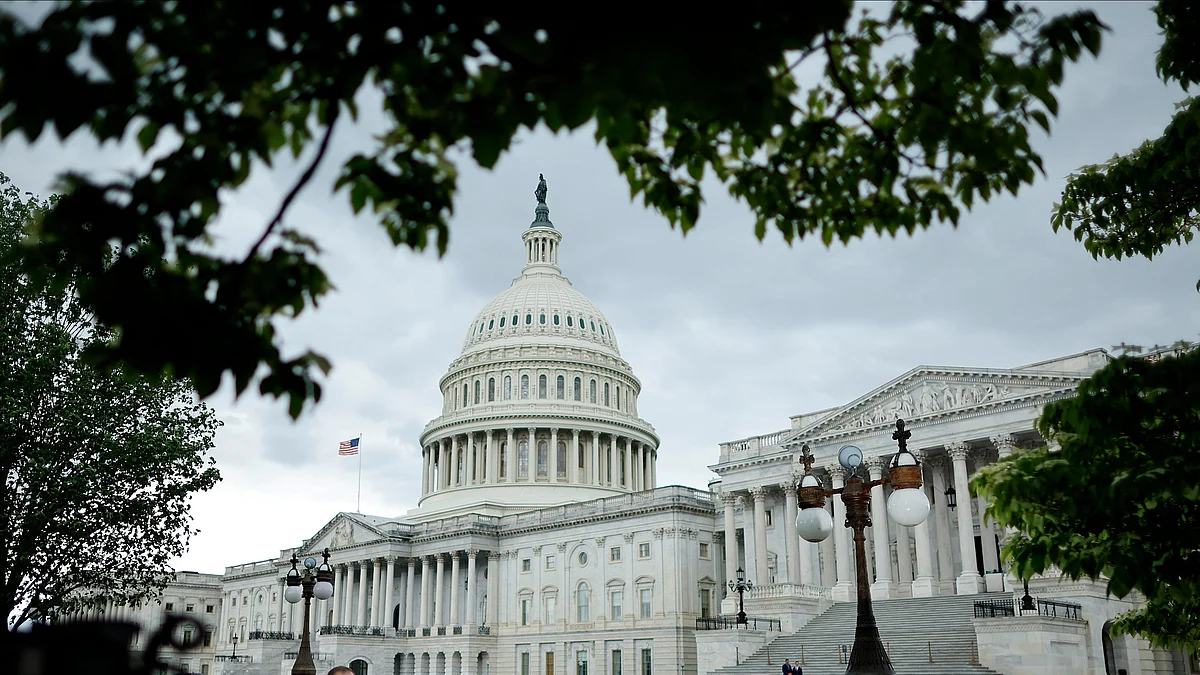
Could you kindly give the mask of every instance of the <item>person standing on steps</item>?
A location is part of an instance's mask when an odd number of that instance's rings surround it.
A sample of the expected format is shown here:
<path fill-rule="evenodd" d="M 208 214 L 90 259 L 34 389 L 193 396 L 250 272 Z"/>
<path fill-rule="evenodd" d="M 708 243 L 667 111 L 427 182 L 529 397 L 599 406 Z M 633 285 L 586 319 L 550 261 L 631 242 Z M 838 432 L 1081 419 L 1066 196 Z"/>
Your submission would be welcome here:
<path fill-rule="evenodd" d="M 793 675 L 794 671 L 789 659 L 785 659 L 782 665 L 782 675 Z"/>

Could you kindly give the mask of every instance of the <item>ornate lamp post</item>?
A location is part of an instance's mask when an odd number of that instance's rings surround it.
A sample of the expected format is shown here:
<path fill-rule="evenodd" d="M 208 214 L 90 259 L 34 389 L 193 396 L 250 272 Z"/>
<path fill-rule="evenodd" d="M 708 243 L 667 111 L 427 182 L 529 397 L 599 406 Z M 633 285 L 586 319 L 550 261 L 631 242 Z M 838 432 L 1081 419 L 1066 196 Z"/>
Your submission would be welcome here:
<path fill-rule="evenodd" d="M 744 611 L 743 594 L 754 587 L 753 582 L 745 578 L 745 572 L 740 566 L 737 570 L 737 581 L 731 580 L 727 583 L 730 589 L 738 594 L 739 610 L 736 621 L 736 625 L 743 625 L 747 624 L 747 617 Z"/>
<path fill-rule="evenodd" d="M 798 535 L 809 542 L 821 542 L 832 533 L 832 519 L 824 507 L 826 498 L 840 493 L 846 509 L 846 526 L 854 531 L 858 610 L 855 638 L 846 673 L 850 675 L 891 675 L 895 673 L 879 634 L 872 607 L 867 573 L 864 530 L 871 525 L 870 510 L 870 490 L 875 486 L 891 483 L 893 491 L 887 502 L 887 511 L 890 519 L 903 526 L 916 526 L 927 518 L 930 506 L 928 499 L 922 490 L 921 465 L 907 448 L 907 440 L 911 435 L 902 419 L 897 421 L 892 438 L 897 441 L 899 450 L 889 465 L 889 475 L 877 481 L 866 482 L 858 473 L 863 459 L 861 450 L 851 445 L 843 446 L 839 452 L 839 463 L 852 472 L 844 487 L 836 490 L 826 490 L 811 472 L 812 458 L 807 445 L 803 449 L 804 474 L 797 488 L 799 512 L 796 522 Z"/>
<path fill-rule="evenodd" d="M 236 633 L 232 637 L 233 652 L 232 653 L 232 658 L 235 663 L 237 659 L 236 654 L 236 649 L 238 641 L 238 637 Z"/>
<path fill-rule="evenodd" d="M 327 547 L 322 553 L 323 561 L 319 566 L 315 558 L 309 556 L 303 561 L 304 569 L 303 574 L 298 568 L 299 560 L 294 553 L 291 559 L 292 567 L 286 575 L 286 589 L 283 597 L 293 605 L 303 599 L 304 603 L 303 627 L 300 649 L 291 671 L 292 675 L 316 675 L 316 668 L 312 656 L 309 637 L 310 607 L 310 599 L 327 600 L 333 596 L 333 570 L 328 561 L 330 555 Z"/>

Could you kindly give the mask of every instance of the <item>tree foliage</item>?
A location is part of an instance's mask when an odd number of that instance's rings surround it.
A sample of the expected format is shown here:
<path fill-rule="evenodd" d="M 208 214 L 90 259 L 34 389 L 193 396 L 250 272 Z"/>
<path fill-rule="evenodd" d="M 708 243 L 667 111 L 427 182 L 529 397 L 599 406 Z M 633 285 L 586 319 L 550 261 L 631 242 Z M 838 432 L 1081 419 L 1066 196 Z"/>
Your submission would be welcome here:
<path fill-rule="evenodd" d="M 637 196 L 685 232 L 696 224 L 703 201 L 701 179 L 710 174 L 753 210 L 758 238 L 774 227 L 789 241 L 810 236 L 846 242 L 869 231 L 894 234 L 960 218 L 961 209 L 1033 181 L 1043 164 L 1028 140 L 1034 123 L 1048 131 L 1065 65 L 1099 49 L 1103 26 L 1089 10 L 1045 19 L 1033 8 L 996 0 L 977 6 L 955 0 L 893 4 L 883 17 L 852 17 L 849 0 L 798 5 L 749 5 L 727 13 L 660 24 L 613 10 L 579 21 L 576 7 L 395 2 L 360 3 L 307 0 L 244 2 L 62 3 L 36 28 L 0 11 L 0 139 L 19 132 L 34 140 L 47 128 L 64 138 L 80 130 L 103 142 L 134 134 L 153 165 L 120 180 L 101 182 L 75 172 L 64 177 L 63 195 L 36 232 L 43 245 L 24 254 L 29 269 L 79 269 L 82 304 L 120 332 L 117 342 L 96 347 L 96 356 L 147 372 L 192 377 L 201 396 L 211 394 L 229 371 L 241 393 L 257 378 L 261 393 L 289 397 L 292 416 L 320 397 L 319 374 L 331 365 L 317 353 L 283 354 L 275 322 L 301 313 L 331 289 L 316 243 L 285 224 L 287 208 L 325 155 L 335 123 L 357 116 L 356 100 L 364 90 L 378 91 L 387 125 L 373 152 L 346 158 L 336 183 L 355 211 L 371 209 L 396 245 L 446 250 L 456 185 L 456 149 L 490 169 L 522 128 L 577 129 L 589 123 Z M 213 255 L 207 234 L 228 193 L 284 153 L 306 157 L 308 167 L 269 222 L 255 225 L 255 243 L 237 260 Z M 822 78 L 808 86 L 796 74 L 807 59 L 822 65 Z M 105 257 L 110 242 L 121 244 L 115 265 Z"/>
<path fill-rule="evenodd" d="M 1054 565 L 1070 578 L 1106 579 L 1109 592 L 1121 598 L 1136 590 L 1147 598 L 1144 606 L 1120 617 L 1113 627 L 1115 631 L 1142 635 L 1158 646 L 1179 646 L 1200 649 L 1200 449 L 1200 348 L 1154 360 L 1130 356 L 1119 356 L 1082 383 L 1076 397 L 1049 404 L 1037 424 L 1039 432 L 1062 448 L 1024 451 L 981 469 L 971 486 L 989 502 L 988 514 L 1000 524 L 1020 530 L 1005 545 L 1004 554 L 1012 560 L 1014 573 L 1025 579 Z"/>
<path fill-rule="evenodd" d="M 153 596 L 167 582 L 168 562 L 182 554 L 192 533 L 189 496 L 213 486 L 220 476 L 206 455 L 219 422 L 210 408 L 196 401 L 189 382 L 138 374 L 123 366 L 101 371 L 80 360 L 83 349 L 112 340 L 113 332 L 94 323 L 75 295 L 72 282 L 47 290 L 13 265 L 0 266 L 0 478 L 0 616 L 10 617 L 15 625 L 108 600 L 132 603 Z M 26 224 L 54 205 L 21 193 L 0 173 L 0 253 L 8 253 L 21 241 Z"/>
<path fill-rule="evenodd" d="M 1094 257 L 1120 258 L 1135 255 L 1152 258 L 1168 246 L 1190 243 L 1200 228 L 1200 99 L 1190 98 L 1182 102 L 1161 137 L 1147 141 L 1128 155 L 1119 155 L 1102 164 L 1085 166 L 1071 176 L 1052 218 L 1053 227 L 1068 229 Z M 1200 45 L 1194 37 L 1200 29 L 1200 5 L 1186 0 L 1164 0 L 1155 9 L 1165 39 L 1157 60 L 1157 72 L 1166 82 L 1178 81 L 1185 90 L 1200 80 Z"/>

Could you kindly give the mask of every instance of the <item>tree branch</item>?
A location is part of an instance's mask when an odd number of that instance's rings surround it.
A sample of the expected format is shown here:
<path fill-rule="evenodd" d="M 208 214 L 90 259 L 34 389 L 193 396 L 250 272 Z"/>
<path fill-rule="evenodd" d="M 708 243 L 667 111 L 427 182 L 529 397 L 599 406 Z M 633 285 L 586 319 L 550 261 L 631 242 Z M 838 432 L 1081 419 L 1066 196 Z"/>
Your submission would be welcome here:
<path fill-rule="evenodd" d="M 339 109 L 335 103 L 332 109 L 331 116 L 317 153 L 308 167 L 283 200 L 276 214 L 257 241 L 252 246 L 242 264 L 246 266 L 253 258 L 259 249 L 274 230 L 281 222 L 284 215 L 292 202 L 311 179 L 327 150 L 339 113 Z"/>

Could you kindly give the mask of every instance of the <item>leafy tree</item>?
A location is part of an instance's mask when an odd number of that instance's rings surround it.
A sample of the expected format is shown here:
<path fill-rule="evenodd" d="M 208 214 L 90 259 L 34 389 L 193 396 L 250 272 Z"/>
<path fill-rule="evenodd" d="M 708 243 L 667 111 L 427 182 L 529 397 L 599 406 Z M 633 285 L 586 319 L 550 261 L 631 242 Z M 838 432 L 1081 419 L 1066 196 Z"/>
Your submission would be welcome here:
<path fill-rule="evenodd" d="M 990 515 L 1000 524 L 1021 531 L 1006 543 L 1004 554 L 1012 559 L 1016 575 L 1026 578 L 1056 564 L 1068 578 L 1105 578 L 1109 592 L 1121 598 L 1136 590 L 1147 598 L 1145 605 L 1118 618 L 1114 631 L 1142 635 L 1158 646 L 1200 647 L 1200 462 L 1200 349 L 1192 348 L 1179 355 L 1154 359 L 1121 355 L 1081 384 L 1076 397 L 1049 404 L 1036 425 L 1041 434 L 1061 447 L 1017 452 L 1010 458 L 984 467 L 971 483 L 974 490 L 988 498 Z"/>
<path fill-rule="evenodd" d="M 522 128 L 576 129 L 590 122 L 632 191 L 686 233 L 697 221 L 703 199 L 700 180 L 709 173 L 754 211 L 757 237 L 776 227 L 788 241 L 814 235 L 827 244 L 873 232 L 896 234 L 959 218 L 961 208 L 1032 182 L 1043 163 L 1028 141 L 1032 124 L 1049 130 L 1065 65 L 1099 49 L 1103 27 L 1091 11 L 1079 11 L 1049 19 L 1020 4 L 992 0 L 976 11 L 959 0 L 893 4 L 885 18 L 852 17 L 849 0 L 798 5 L 753 5 L 709 18 L 673 16 L 669 26 L 611 11 L 579 22 L 576 7 L 400 2 L 361 3 L 312 0 L 65 3 L 32 28 L 0 9 L 0 139 L 19 132 L 34 140 L 48 128 L 64 138 L 81 129 L 103 142 L 133 134 L 154 162 L 124 179 L 103 183 L 76 173 L 63 177 L 63 195 L 39 225 L 40 246 L 22 255 L 29 270 L 80 270 L 80 300 L 100 321 L 119 330 L 117 341 L 93 345 L 92 356 L 147 372 L 191 377 L 201 397 L 211 394 L 229 371 L 240 394 L 257 378 L 261 393 L 288 397 L 292 416 L 320 397 L 319 374 L 331 366 L 319 353 L 283 354 L 275 321 L 300 314 L 331 288 L 315 242 L 285 225 L 286 210 L 325 156 L 335 124 L 355 116 L 363 90 L 378 92 L 387 126 L 373 152 L 345 159 L 335 187 L 345 191 L 355 212 L 370 207 L 395 244 L 446 251 L 456 183 L 456 149 L 490 169 Z M 308 157 L 306 169 L 242 257 L 228 260 L 212 254 L 207 234 L 227 192 L 285 152 Z M 814 86 L 801 85 L 796 69 L 809 59 L 823 64 L 823 77 Z M 113 241 L 122 245 L 115 263 L 106 256 Z"/>
<path fill-rule="evenodd" d="M 1190 98 L 1182 102 L 1161 137 L 1148 141 L 1127 155 L 1117 156 L 1102 164 L 1085 166 L 1069 179 L 1060 203 L 1056 205 L 1052 221 L 1055 229 L 1066 228 L 1096 257 L 1120 258 L 1135 255 L 1152 258 L 1168 246 L 1191 243 L 1200 225 L 1200 99 Z M 1165 40 L 1157 59 L 1157 71 L 1165 82 L 1177 81 L 1185 90 L 1200 80 L 1200 44 L 1194 38 L 1200 27 L 1200 6 L 1188 0 L 1164 0 L 1155 9 Z"/>
<path fill-rule="evenodd" d="M 153 596 L 168 581 L 168 563 L 185 551 L 190 534 L 189 496 L 213 486 L 220 476 L 206 455 L 219 422 L 206 404 L 198 403 L 187 381 L 138 374 L 123 366 L 103 371 L 85 364 L 80 357 L 83 349 L 112 340 L 113 332 L 95 323 L 76 297 L 73 281 L 47 291 L 13 265 L 0 267 L 0 478 L 0 616 L 9 617 L 11 627 L 110 599 L 131 603 Z M 21 241 L 26 223 L 42 215 L 54 205 L 21 193 L 0 173 L 0 253 L 9 253 Z"/>

